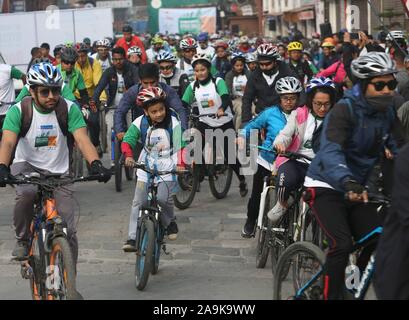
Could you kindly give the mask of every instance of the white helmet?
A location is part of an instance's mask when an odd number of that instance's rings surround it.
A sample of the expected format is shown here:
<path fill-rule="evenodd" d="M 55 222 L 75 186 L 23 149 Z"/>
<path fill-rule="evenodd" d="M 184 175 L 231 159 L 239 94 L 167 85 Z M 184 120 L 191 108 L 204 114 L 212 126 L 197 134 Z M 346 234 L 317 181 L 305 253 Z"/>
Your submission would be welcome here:
<path fill-rule="evenodd" d="M 176 63 L 177 61 L 176 57 L 171 53 L 165 51 L 158 54 L 155 59 L 158 63 L 163 62 L 169 62 Z"/>
<path fill-rule="evenodd" d="M 140 56 L 142 55 L 142 53 L 141 49 L 137 46 L 133 46 L 129 48 L 127 52 L 127 55 L 130 56 L 132 54 L 136 54 Z"/>
<path fill-rule="evenodd" d="M 106 47 L 110 47 L 111 45 L 110 41 L 108 40 L 110 39 L 101 39 L 103 40 L 98 40 L 96 44 L 96 47 L 102 47 L 100 46 Z"/>
<path fill-rule="evenodd" d="M 276 59 L 276 60 L 280 58 L 280 55 L 278 51 L 278 48 L 270 43 L 265 43 L 260 45 L 259 45 L 257 49 L 258 58 L 259 60 L 265 58 Z"/>
<path fill-rule="evenodd" d="M 280 78 L 277 82 L 275 88 L 276 91 L 278 95 L 287 94 L 301 93 L 303 89 L 301 82 L 296 78 L 294 77 L 283 77 L 285 78 Z"/>
<path fill-rule="evenodd" d="M 180 41 L 180 49 L 184 50 L 185 49 L 193 49 L 197 48 L 197 43 L 195 39 L 191 37 L 188 37 Z"/>
<path fill-rule="evenodd" d="M 249 63 L 253 62 L 257 62 L 257 55 L 254 53 L 247 53 L 246 56 L 246 62 Z"/>
<path fill-rule="evenodd" d="M 388 41 L 393 41 L 394 38 L 396 40 L 401 39 L 405 39 L 405 35 L 404 35 L 403 31 L 399 30 L 393 30 L 395 31 L 391 31 L 387 34 L 386 39 Z"/>
<path fill-rule="evenodd" d="M 351 70 L 354 76 L 360 79 L 366 79 L 389 74 L 393 74 L 397 72 L 394 61 L 390 57 L 389 55 L 383 52 L 369 52 L 365 54 L 352 61 L 351 66 Z"/>
<path fill-rule="evenodd" d="M 63 79 L 61 74 L 57 67 L 53 66 L 50 62 L 43 62 L 41 63 L 32 65 L 28 72 L 27 77 L 27 82 L 30 87 L 38 85 L 48 87 L 61 87 L 63 83 Z"/>
<path fill-rule="evenodd" d="M 195 64 L 200 61 L 205 61 L 209 63 L 211 66 L 211 60 L 207 54 L 203 53 L 198 53 L 194 55 L 192 59 L 191 65 L 194 66 L 194 64 Z"/>

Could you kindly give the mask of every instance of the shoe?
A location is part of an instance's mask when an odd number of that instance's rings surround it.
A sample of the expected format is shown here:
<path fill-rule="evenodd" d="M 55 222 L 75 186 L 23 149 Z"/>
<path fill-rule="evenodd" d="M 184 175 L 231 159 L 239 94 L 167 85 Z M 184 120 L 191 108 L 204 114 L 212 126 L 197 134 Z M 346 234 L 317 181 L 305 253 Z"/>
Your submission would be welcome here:
<path fill-rule="evenodd" d="M 126 252 L 136 252 L 137 250 L 136 245 L 136 241 L 131 239 L 130 239 L 126 241 L 122 248 L 123 251 Z"/>
<path fill-rule="evenodd" d="M 242 237 L 246 238 L 250 238 L 254 236 L 255 230 L 256 221 L 255 221 L 248 219 L 247 220 L 242 230 Z"/>
<path fill-rule="evenodd" d="M 287 209 L 288 208 L 283 207 L 278 201 L 275 206 L 267 213 L 268 218 L 274 225 L 278 223 L 280 219 L 285 213 Z"/>
<path fill-rule="evenodd" d="M 244 180 L 242 181 L 241 181 L 239 186 L 240 190 L 240 195 L 241 197 L 245 197 L 247 195 L 248 191 L 247 184 L 245 180 Z"/>
<path fill-rule="evenodd" d="M 18 240 L 14 249 L 12 252 L 12 256 L 16 258 L 16 260 L 23 260 L 28 259 L 29 250 L 28 249 L 28 242 L 26 241 L 22 241 Z"/>
<path fill-rule="evenodd" d="M 167 228 L 167 231 L 168 239 L 173 241 L 177 239 L 178 227 L 176 223 L 177 222 L 172 221 Z"/>

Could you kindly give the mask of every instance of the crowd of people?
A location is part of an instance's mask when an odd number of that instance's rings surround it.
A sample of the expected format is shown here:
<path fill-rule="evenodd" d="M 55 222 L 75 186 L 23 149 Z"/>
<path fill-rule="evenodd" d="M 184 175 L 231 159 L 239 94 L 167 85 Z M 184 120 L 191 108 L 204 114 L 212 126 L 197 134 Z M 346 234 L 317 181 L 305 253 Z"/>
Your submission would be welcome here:
<path fill-rule="evenodd" d="M 409 299 L 409 279 L 405 268 L 409 251 L 408 224 L 409 213 L 407 168 L 409 128 L 409 61 L 407 37 L 402 31 L 380 32 L 377 40 L 365 31 L 351 33 L 346 30 L 323 38 L 315 32 L 309 40 L 299 34 L 275 39 L 207 33 L 178 35 L 162 34 L 135 36 L 129 26 L 124 26 L 123 37 L 116 42 L 109 38 L 57 45 L 50 56 L 50 46 L 46 43 L 31 50 L 32 57 L 26 75 L 12 66 L 0 65 L 0 101 L 13 104 L 0 106 L 0 117 L 3 133 L 0 150 L 0 186 L 5 186 L 11 174 L 37 170 L 63 174 L 70 172 L 66 132 L 71 134 L 90 166 L 90 173 L 99 174 L 104 182 L 109 180 L 111 171 L 103 166 L 100 129 L 100 108 L 104 108 L 107 140 L 111 140 L 111 127 L 122 145 L 126 165 L 132 165 L 135 157 L 150 163 L 159 157 L 159 167 L 165 170 L 173 166 L 185 167 L 182 133 L 188 128 L 188 114 L 194 112 L 201 115 L 199 130 L 204 136 L 205 130 L 237 130 L 237 146 L 243 150 L 253 129 L 260 133 L 259 142 L 263 149 L 258 155 L 257 165 L 247 206 L 247 219 L 241 234 L 246 238 L 254 236 L 264 178 L 277 171 L 277 202 L 267 216 L 274 224 L 285 214 L 292 201 L 291 192 L 303 185 L 308 195 L 308 202 L 326 235 L 330 247 L 324 267 L 324 299 L 338 299 L 342 296 L 345 269 L 353 239 L 358 239 L 382 224 L 385 230 L 378 242 L 382 249 L 377 253 L 376 292 L 380 299 Z M 34 191 L 18 185 L 14 220 L 17 242 L 13 255 L 24 258 L 28 253 L 27 234 Z M 176 239 L 178 231 L 170 190 L 177 189 L 177 182 L 171 174 L 158 181 L 158 198 L 165 215 L 163 222 L 170 240 Z M 138 180 L 132 205 L 128 238 L 123 247 L 124 252 L 135 252 L 139 208 L 147 199 L 146 173 L 137 170 Z M 394 200 L 386 218 L 378 216 L 376 206 L 367 203 L 370 182 L 379 164 L 383 174 L 383 192 Z M 77 257 L 78 245 L 73 217 L 72 197 L 61 199 L 61 214 L 67 222 L 73 251 Z M 239 193 L 244 198 L 249 190 L 238 160 L 231 165 L 239 180 Z M 22 135 L 23 105 L 33 106 L 33 125 Z M 287 151 L 297 152 L 311 158 L 311 162 L 289 160 L 279 155 Z M 363 250 L 357 267 L 364 267 L 376 245 L 370 245 Z M 12 79 L 21 79 L 27 84 L 16 98 L 11 86 Z M 65 108 L 68 119 L 63 129 L 54 109 Z M 144 151 L 138 156 L 134 152 L 137 141 L 157 154 L 153 155 Z M 43 135 L 57 137 L 42 145 L 38 138 Z M 146 135 L 148 129 L 156 133 Z"/>

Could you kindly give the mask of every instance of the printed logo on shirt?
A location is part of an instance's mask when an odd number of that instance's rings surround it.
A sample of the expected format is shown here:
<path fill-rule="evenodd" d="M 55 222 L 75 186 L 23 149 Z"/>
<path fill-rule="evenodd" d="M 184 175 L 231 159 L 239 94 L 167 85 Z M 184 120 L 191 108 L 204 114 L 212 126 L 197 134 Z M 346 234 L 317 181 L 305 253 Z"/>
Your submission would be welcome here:
<path fill-rule="evenodd" d="M 303 147 L 307 149 L 312 149 L 312 140 L 308 140 L 304 143 Z"/>
<path fill-rule="evenodd" d="M 57 147 L 57 128 L 56 126 L 51 124 L 52 125 L 41 125 L 39 129 L 39 131 L 35 139 L 35 147 L 38 148 L 44 147 L 53 148 L 53 149 Z"/>

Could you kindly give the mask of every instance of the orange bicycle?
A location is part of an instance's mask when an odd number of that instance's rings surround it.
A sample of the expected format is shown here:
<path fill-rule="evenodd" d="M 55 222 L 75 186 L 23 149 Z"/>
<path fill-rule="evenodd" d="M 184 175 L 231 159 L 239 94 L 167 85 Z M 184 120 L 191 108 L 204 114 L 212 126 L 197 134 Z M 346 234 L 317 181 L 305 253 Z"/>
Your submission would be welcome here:
<path fill-rule="evenodd" d="M 66 186 L 75 182 L 79 182 L 97 180 L 98 176 L 82 177 L 74 179 L 70 178 L 61 178 L 61 175 L 51 174 L 41 175 L 38 173 L 33 173 L 29 175 L 20 175 L 13 177 L 9 180 L 8 184 L 13 185 L 20 185 L 24 184 L 37 185 L 38 189 L 34 207 L 34 214 L 30 228 L 29 245 L 29 255 L 20 261 L 22 278 L 30 280 L 30 287 L 33 300 L 71 300 L 82 299 L 81 295 L 76 291 L 76 269 L 70 246 L 67 237 L 67 225 L 59 215 L 56 209 L 56 204 L 54 196 L 54 190 Z"/>

